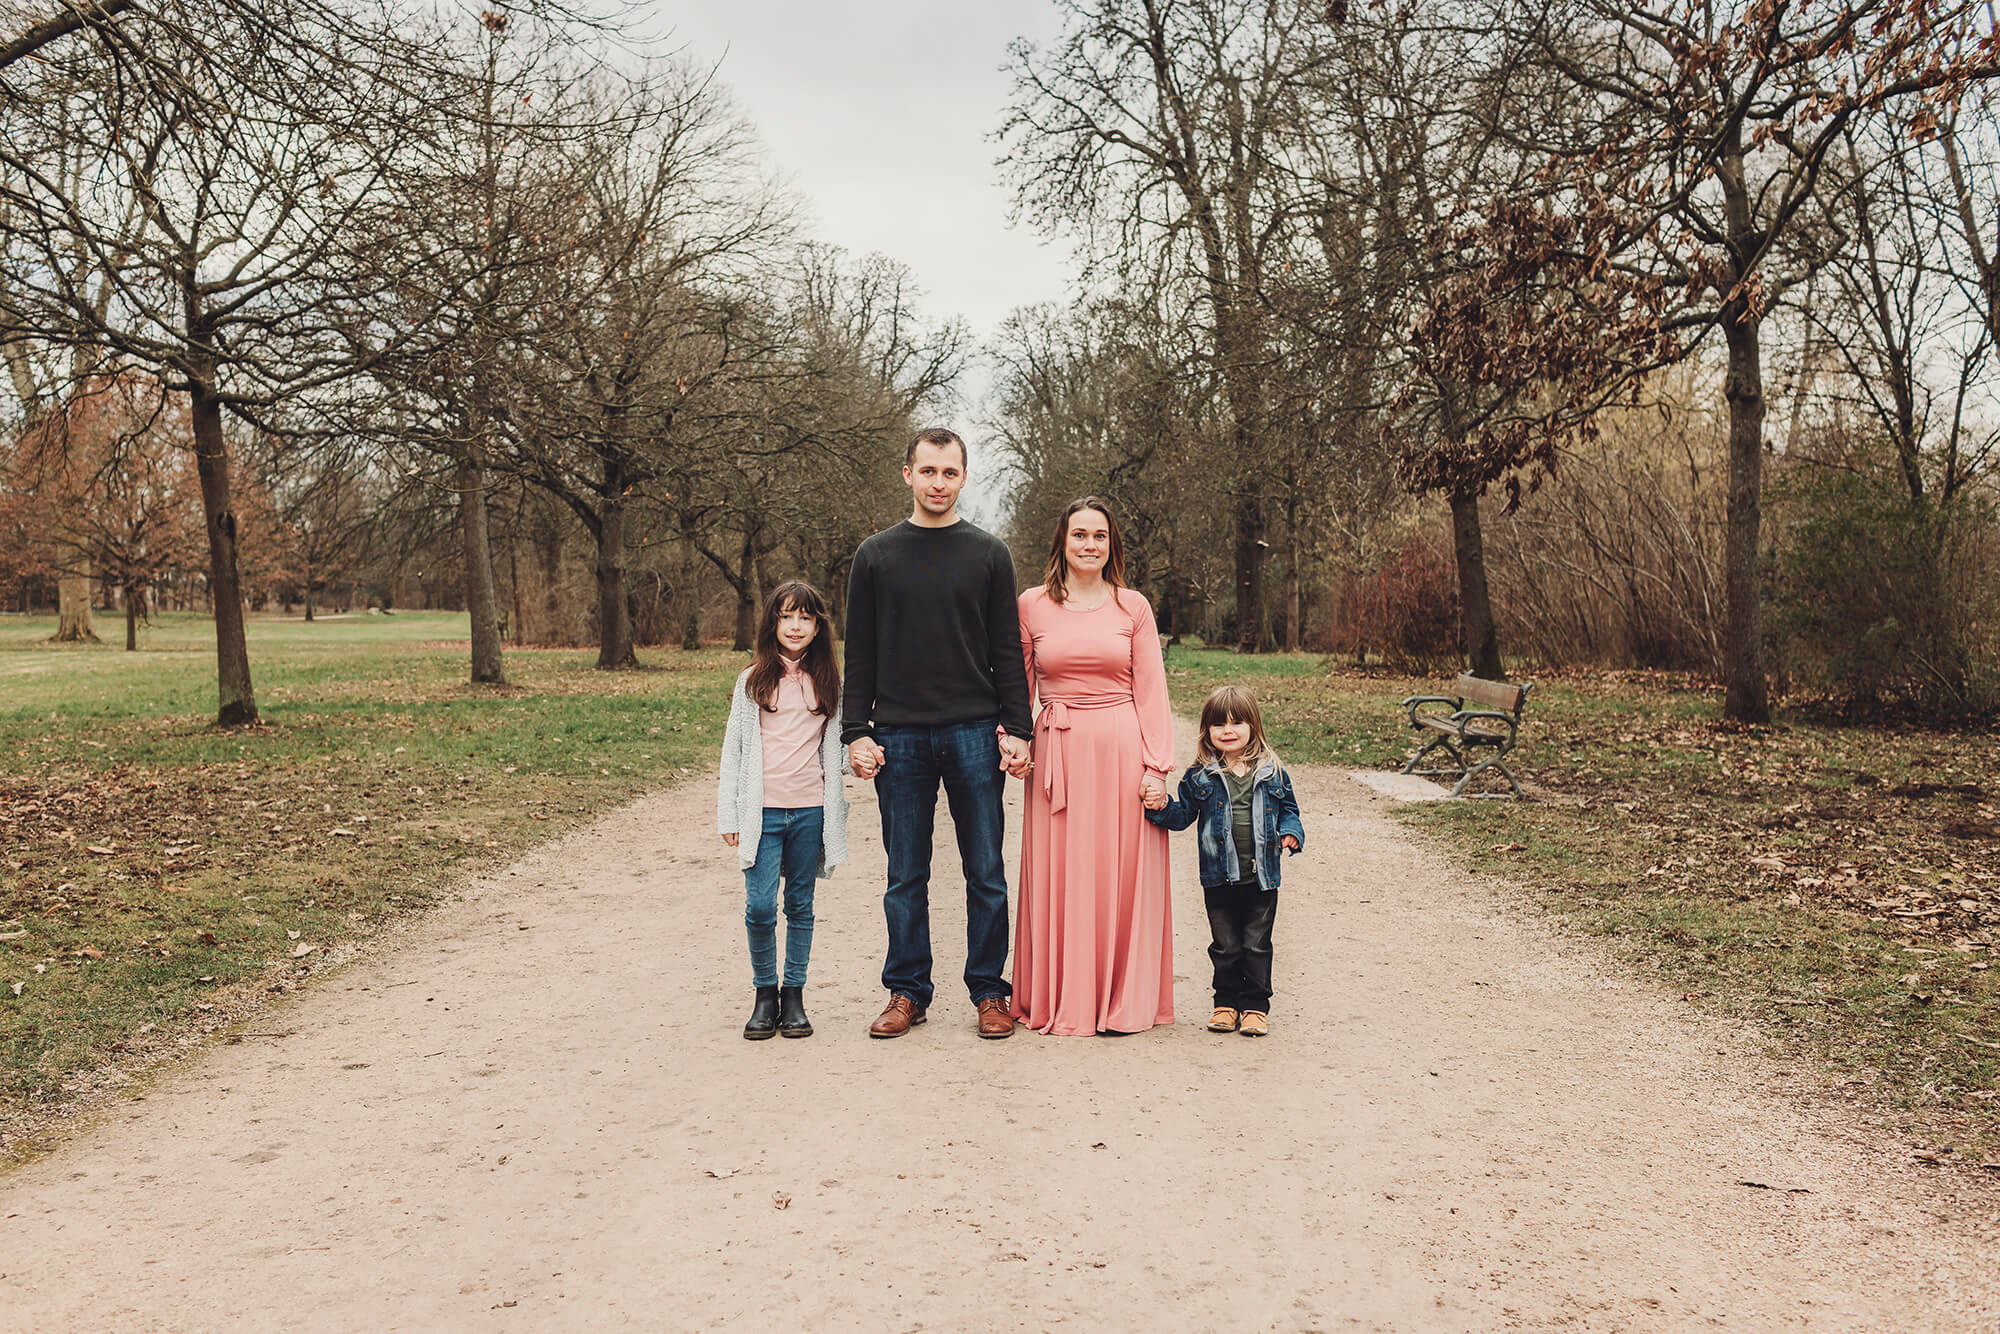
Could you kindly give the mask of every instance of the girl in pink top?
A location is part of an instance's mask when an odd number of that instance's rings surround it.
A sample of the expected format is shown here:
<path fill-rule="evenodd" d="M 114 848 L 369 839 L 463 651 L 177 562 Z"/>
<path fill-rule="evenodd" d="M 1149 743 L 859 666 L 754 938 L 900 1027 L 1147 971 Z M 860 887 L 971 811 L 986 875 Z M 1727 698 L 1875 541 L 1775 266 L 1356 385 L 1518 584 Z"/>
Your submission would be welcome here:
<path fill-rule="evenodd" d="M 738 678 L 723 746 L 717 823 L 724 843 L 737 849 L 746 884 L 746 924 L 756 996 L 744 1038 L 808 1037 L 813 1031 L 802 1004 L 814 922 L 813 893 L 817 877 L 844 859 L 846 806 L 840 785 L 845 752 L 839 741 L 840 681 L 832 644 L 832 628 L 825 598 L 809 584 L 793 580 L 774 589 L 763 612 L 751 664 Z M 787 928 L 782 986 L 777 968 L 776 922 L 781 877 Z"/>

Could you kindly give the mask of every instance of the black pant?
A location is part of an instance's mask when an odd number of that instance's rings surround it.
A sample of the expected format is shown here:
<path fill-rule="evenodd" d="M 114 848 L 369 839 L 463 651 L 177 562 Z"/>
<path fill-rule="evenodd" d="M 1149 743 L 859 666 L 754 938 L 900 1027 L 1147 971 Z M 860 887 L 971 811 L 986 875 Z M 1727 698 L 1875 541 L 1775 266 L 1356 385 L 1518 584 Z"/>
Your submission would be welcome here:
<path fill-rule="evenodd" d="M 1213 937 L 1209 952 L 1214 968 L 1214 1002 L 1215 1006 L 1269 1013 L 1273 959 L 1272 934 L 1277 904 L 1277 891 L 1265 892 L 1253 878 L 1220 887 L 1204 887 L 1204 898 Z"/>

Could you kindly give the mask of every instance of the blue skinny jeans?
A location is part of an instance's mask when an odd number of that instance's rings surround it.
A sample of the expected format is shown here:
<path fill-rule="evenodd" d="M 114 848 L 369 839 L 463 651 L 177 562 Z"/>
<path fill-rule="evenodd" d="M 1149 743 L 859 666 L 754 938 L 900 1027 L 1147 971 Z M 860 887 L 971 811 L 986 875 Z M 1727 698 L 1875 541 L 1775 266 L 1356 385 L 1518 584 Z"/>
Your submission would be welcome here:
<path fill-rule="evenodd" d="M 780 986 L 776 955 L 776 924 L 781 874 L 786 928 L 784 986 L 800 987 L 806 982 L 814 923 L 813 896 L 823 845 L 823 807 L 765 808 L 754 863 L 744 871 L 746 890 L 745 916 L 754 986 Z"/>

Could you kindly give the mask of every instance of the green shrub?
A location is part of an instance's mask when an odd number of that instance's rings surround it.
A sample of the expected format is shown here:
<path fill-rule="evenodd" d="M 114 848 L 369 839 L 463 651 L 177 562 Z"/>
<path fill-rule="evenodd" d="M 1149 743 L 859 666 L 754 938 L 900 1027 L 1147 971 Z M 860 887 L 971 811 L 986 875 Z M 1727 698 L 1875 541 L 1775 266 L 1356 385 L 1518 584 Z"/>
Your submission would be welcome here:
<path fill-rule="evenodd" d="M 1778 490 L 1788 519 L 1780 528 L 1772 587 L 1784 660 L 1796 682 L 1823 690 L 1842 705 L 1867 710 L 1890 707 L 1932 719 L 1987 714 L 2000 707 L 2000 665 L 1996 665 L 1996 588 L 2000 586 L 2000 550 L 1990 498 L 1963 490 L 1946 503 L 1911 496 L 1900 482 L 1882 473 L 1801 465 Z"/>

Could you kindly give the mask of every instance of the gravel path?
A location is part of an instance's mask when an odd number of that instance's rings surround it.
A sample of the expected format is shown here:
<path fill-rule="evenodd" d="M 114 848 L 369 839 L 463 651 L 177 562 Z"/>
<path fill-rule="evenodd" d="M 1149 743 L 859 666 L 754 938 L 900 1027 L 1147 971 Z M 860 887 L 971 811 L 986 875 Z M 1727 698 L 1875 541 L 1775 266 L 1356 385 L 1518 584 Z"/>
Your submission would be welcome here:
<path fill-rule="evenodd" d="M 855 783 L 854 864 L 822 884 L 810 1008 L 819 1033 L 807 1041 L 742 1042 L 748 991 L 737 873 L 713 834 L 705 782 L 650 796 L 483 882 L 395 942 L 264 1013 L 241 1043 L 217 1047 L 65 1147 L 0 1179 L 0 1328 L 13 1330 L 1092 1329 L 1253 1330 L 1993 1330 L 2000 1319 L 1998 1192 L 1920 1168 L 1797 1092 L 1752 1044 L 1553 930 L 1500 885 L 1463 885 L 1441 858 L 1385 816 L 1387 800 L 1336 769 L 1297 770 L 1309 851 L 1289 864 L 1276 939 L 1279 992 L 1270 1039 L 1206 1034 L 1206 934 L 1189 835 L 1176 839 L 1177 1027 L 1129 1038 L 976 1040 L 962 988 L 962 904 L 935 892 L 941 992 L 930 1023 L 894 1043 L 864 1034 L 879 1005 L 881 851 L 872 796 Z"/>

